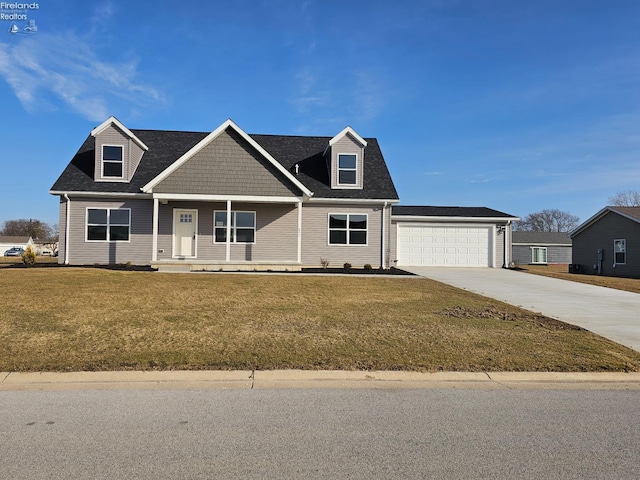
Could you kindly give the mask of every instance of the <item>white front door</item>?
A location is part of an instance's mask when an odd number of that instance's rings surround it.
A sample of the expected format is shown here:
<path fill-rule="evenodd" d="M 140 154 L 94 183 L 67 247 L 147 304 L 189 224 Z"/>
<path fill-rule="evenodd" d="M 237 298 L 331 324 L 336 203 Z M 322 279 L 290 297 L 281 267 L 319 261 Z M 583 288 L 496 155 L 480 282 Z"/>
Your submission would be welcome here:
<path fill-rule="evenodd" d="M 196 240 L 197 218 L 197 210 L 174 209 L 174 243 L 173 247 L 174 257 L 196 257 Z"/>

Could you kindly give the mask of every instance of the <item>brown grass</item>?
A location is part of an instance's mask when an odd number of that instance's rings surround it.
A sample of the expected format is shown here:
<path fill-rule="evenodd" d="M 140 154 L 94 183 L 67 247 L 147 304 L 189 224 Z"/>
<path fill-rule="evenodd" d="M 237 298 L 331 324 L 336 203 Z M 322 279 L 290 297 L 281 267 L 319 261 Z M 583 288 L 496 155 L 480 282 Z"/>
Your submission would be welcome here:
<path fill-rule="evenodd" d="M 545 276 L 573 281 L 627 291 L 635 293 L 640 293 L 640 279 L 604 276 L 589 274 L 578 274 L 568 273 L 568 265 L 563 264 L 557 265 L 532 265 L 520 266 L 519 269 L 525 272 Z"/>
<path fill-rule="evenodd" d="M 425 279 L 336 276 L 208 274 L 169 274 L 52 267 L 46 268 L 0 268 L 0 285 L 3 297 L 0 313 L 0 371 L 64 371 L 138 369 L 334 369 L 488 371 L 640 371 L 640 354 L 583 330 L 464 291 Z"/>

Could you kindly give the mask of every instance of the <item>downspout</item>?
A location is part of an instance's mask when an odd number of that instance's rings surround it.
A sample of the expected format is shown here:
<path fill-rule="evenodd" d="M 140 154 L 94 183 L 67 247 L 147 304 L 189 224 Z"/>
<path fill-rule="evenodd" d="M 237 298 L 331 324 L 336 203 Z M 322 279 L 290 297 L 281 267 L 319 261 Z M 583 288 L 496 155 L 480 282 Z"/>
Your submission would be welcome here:
<path fill-rule="evenodd" d="M 510 230 L 510 226 L 511 222 L 512 221 L 508 220 L 505 226 L 504 236 L 503 241 L 503 268 L 508 268 L 509 263 L 509 259 L 507 247 L 507 236 Z"/>
<path fill-rule="evenodd" d="M 70 199 L 67 193 L 63 195 L 66 201 L 66 207 L 65 230 L 65 243 L 64 260 L 64 264 L 68 266 L 69 260 L 69 239 L 70 209 L 71 205 L 70 204 Z"/>
<path fill-rule="evenodd" d="M 386 252 L 385 235 L 385 212 L 388 204 L 385 200 L 382 211 L 382 220 L 381 237 L 382 235 L 381 242 L 381 265 L 383 270 L 386 269 L 385 252 Z"/>

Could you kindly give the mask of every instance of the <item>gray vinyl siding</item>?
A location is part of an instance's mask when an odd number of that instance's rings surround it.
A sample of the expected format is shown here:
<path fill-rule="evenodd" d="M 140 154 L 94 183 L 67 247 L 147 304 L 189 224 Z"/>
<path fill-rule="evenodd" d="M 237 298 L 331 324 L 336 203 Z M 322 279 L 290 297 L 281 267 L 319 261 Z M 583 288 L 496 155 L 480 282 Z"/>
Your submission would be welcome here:
<path fill-rule="evenodd" d="M 139 165 L 142 158 L 144 154 L 144 150 L 137 145 L 133 140 L 129 139 L 130 154 L 129 157 L 129 166 L 128 170 L 129 174 L 129 180 L 132 179 L 135 172 Z"/>
<path fill-rule="evenodd" d="M 513 254 L 513 261 L 517 264 L 524 265 L 532 263 L 532 247 L 547 247 L 547 264 L 567 264 L 572 263 L 572 247 L 569 245 L 545 245 L 517 244 L 513 244 L 512 250 Z"/>
<path fill-rule="evenodd" d="M 231 262 L 297 262 L 297 233 L 298 217 L 296 204 L 263 204 L 233 202 L 231 211 L 252 211 L 256 213 L 256 223 L 255 244 L 231 244 Z M 158 260 L 169 260 L 173 258 L 173 209 L 188 209 L 197 210 L 197 233 L 196 258 L 200 260 L 225 262 L 226 258 L 226 243 L 214 243 L 214 211 L 226 211 L 226 202 L 201 203 L 197 202 L 171 202 L 166 205 L 159 205 Z"/>
<path fill-rule="evenodd" d="M 72 197 L 70 211 L 69 252 L 69 263 L 73 265 L 98 264 L 116 264 L 130 262 L 135 265 L 147 265 L 151 263 L 152 247 L 152 220 L 153 202 L 149 200 L 113 200 L 107 201 L 82 198 L 78 199 Z M 86 242 L 86 214 L 87 208 L 131 208 L 130 242 Z"/>
<path fill-rule="evenodd" d="M 144 151 L 122 131 L 112 124 L 95 137 L 95 157 L 94 178 L 99 181 L 101 180 L 108 181 L 130 181 L 142 157 Z M 115 179 L 111 177 L 102 178 L 102 145 L 114 145 L 123 147 L 123 179 Z"/>
<path fill-rule="evenodd" d="M 598 264 L 597 250 L 601 249 L 605 252 L 602 264 L 602 275 L 612 276 L 640 277 L 640 224 L 610 211 L 579 233 L 573 237 L 573 246 L 572 263 L 581 265 L 585 273 L 596 273 L 594 266 Z M 617 265 L 613 269 L 614 259 L 613 243 L 615 239 L 626 239 L 626 265 Z"/>
<path fill-rule="evenodd" d="M 227 129 L 166 178 L 152 189 L 156 193 L 201 194 L 267 196 L 297 196 L 301 193 L 290 184 L 289 180 L 247 142 L 234 131 Z"/>
<path fill-rule="evenodd" d="M 365 151 L 358 142 L 353 139 L 350 135 L 346 134 L 335 143 L 332 146 L 330 150 L 331 160 L 331 185 L 333 189 L 350 188 L 363 188 L 364 157 Z M 357 154 L 357 167 L 356 185 L 343 186 L 338 183 L 338 154 Z"/>
<path fill-rule="evenodd" d="M 504 252 L 505 236 L 508 243 L 510 237 L 510 233 L 509 229 L 504 232 L 499 232 L 497 228 L 490 233 L 490 239 L 493 239 L 493 245 L 495 254 L 494 257 L 495 264 L 493 265 L 497 268 L 503 267 L 505 264 Z M 508 266 L 509 259 L 506 259 Z"/>
<path fill-rule="evenodd" d="M 382 209 L 381 205 L 368 207 L 322 204 L 304 204 L 303 209 L 302 248 L 302 266 L 320 266 L 320 258 L 329 260 L 329 267 L 342 267 L 345 262 L 351 263 L 354 267 L 360 267 L 368 263 L 378 269 L 381 265 L 382 256 L 381 247 Z M 328 245 L 328 222 L 330 213 L 340 213 L 367 214 L 367 245 Z"/>
<path fill-rule="evenodd" d="M 398 258 L 397 249 L 398 224 L 398 223 L 394 221 L 390 223 L 389 244 L 389 267 L 396 267 Z"/>

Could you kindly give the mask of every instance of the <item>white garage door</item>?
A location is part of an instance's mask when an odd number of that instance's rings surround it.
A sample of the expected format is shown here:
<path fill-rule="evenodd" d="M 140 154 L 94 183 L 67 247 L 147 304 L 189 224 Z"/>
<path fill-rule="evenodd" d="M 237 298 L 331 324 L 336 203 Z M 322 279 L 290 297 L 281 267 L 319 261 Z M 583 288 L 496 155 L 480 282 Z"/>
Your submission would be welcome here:
<path fill-rule="evenodd" d="M 398 224 L 398 265 L 415 266 L 476 266 L 487 267 L 492 265 L 492 254 L 491 243 L 492 227 L 482 226 L 446 226 L 434 225 Z"/>

